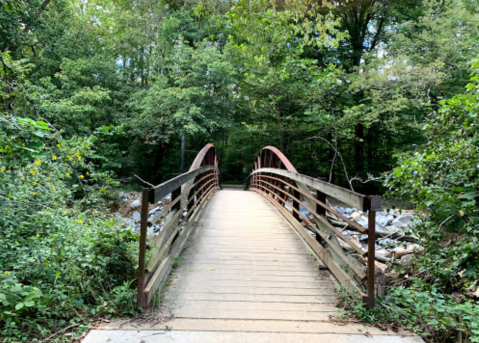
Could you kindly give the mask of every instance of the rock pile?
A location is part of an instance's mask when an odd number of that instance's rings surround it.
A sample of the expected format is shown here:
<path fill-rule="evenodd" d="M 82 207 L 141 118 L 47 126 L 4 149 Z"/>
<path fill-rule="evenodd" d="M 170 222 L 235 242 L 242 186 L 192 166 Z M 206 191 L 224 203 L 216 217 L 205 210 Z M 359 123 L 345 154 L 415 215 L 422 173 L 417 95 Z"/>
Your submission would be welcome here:
<path fill-rule="evenodd" d="M 120 193 L 119 196 L 122 201 L 130 204 L 123 204 L 124 209 L 123 214 L 119 212 L 115 214 L 115 219 L 123 226 L 133 231 L 140 232 L 140 224 L 141 216 L 140 212 L 141 202 L 141 194 L 134 192 L 129 193 Z M 157 215 L 163 210 L 164 206 L 168 205 L 171 201 L 171 193 L 159 201 L 153 208 L 149 210 L 149 220 L 153 219 Z M 151 235 L 159 233 L 163 228 L 163 222 L 159 222 L 148 227 L 148 234 Z"/>
<path fill-rule="evenodd" d="M 405 264 L 410 261 L 414 252 L 420 250 L 419 238 L 413 235 L 410 229 L 415 225 L 421 222 L 413 211 L 383 210 L 376 213 L 376 267 L 385 272 L 389 271 L 389 266 L 385 263 L 394 260 Z M 340 229 L 344 235 L 350 238 L 353 242 L 357 242 L 364 250 L 368 251 L 368 236 L 359 232 L 353 227 L 332 213 L 327 212 L 327 216 L 330 223 Z M 352 220 L 362 226 L 368 229 L 368 213 L 362 212 L 355 208 L 347 208 L 336 206 L 332 206 L 335 210 L 347 218 Z M 354 255 L 360 262 L 365 263 L 363 256 Z M 344 242 L 343 246 L 347 251 L 349 246 Z"/>

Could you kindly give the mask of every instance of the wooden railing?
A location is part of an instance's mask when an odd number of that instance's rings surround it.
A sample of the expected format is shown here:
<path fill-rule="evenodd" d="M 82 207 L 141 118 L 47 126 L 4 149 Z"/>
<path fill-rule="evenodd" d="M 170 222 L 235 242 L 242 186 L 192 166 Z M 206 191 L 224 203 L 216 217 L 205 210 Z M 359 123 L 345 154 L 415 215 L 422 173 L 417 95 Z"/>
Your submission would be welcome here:
<path fill-rule="evenodd" d="M 295 228 L 343 286 L 349 291 L 358 293 L 368 308 L 374 307 L 375 291 L 375 226 L 376 210 L 381 210 L 381 197 L 369 196 L 356 193 L 344 188 L 298 173 L 288 159 L 276 147 L 266 146 L 259 154 L 255 162 L 253 171 L 248 178 L 248 188 L 262 195 L 278 208 L 283 215 Z M 332 198 L 368 213 L 368 227 L 366 228 L 346 217 L 327 204 L 327 198 Z M 327 212 L 341 219 L 348 227 L 368 236 L 368 247 L 367 251 L 353 241 L 338 228 L 332 225 L 327 218 Z M 358 255 L 367 260 L 367 269 L 355 259 L 348 256 L 344 248 L 345 244 Z M 306 215 L 299 211 L 301 207 L 308 211 Z"/>
<path fill-rule="evenodd" d="M 212 144 L 207 144 L 198 154 L 189 171 L 152 188 L 143 188 L 142 197 L 140 243 L 139 252 L 138 287 L 137 306 L 145 309 L 149 306 L 155 293 L 168 275 L 175 259 L 181 251 L 205 203 L 219 186 L 219 173 L 216 149 Z M 155 204 L 171 193 L 171 202 L 162 209 L 160 213 L 149 219 L 149 204 Z M 162 222 L 162 229 L 158 235 L 150 237 L 147 236 L 148 226 Z"/>

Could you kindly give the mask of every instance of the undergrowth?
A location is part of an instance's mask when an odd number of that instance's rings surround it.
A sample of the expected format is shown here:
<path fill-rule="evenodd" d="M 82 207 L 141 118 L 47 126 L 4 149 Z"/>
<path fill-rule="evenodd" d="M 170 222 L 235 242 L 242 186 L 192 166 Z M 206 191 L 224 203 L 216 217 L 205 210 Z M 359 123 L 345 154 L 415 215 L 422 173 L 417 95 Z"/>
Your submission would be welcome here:
<path fill-rule="evenodd" d="M 422 280 L 415 278 L 412 285 L 408 287 L 400 286 L 390 291 L 385 298 L 378 298 L 376 306 L 370 310 L 366 309 L 359 296 L 352 296 L 343 289 L 339 294 L 339 306 L 344 309 L 339 318 L 348 319 L 354 318 L 372 324 L 377 324 L 381 327 L 387 326 L 395 331 L 401 327 L 422 336 L 427 342 L 479 342 L 479 306 L 473 302 L 461 296 L 451 296 L 440 292 L 432 286 L 425 284 Z"/>
<path fill-rule="evenodd" d="M 121 230 L 106 210 L 109 206 L 108 197 L 113 183 L 108 173 L 99 172 L 95 164 L 94 137 L 87 139 L 64 139 L 45 122 L 6 116 L 0 118 L 0 341 L 6 342 L 31 341 L 69 341 L 77 339 L 90 328 L 89 323 L 98 318 L 134 314 L 135 268 L 137 258 L 132 247 L 137 240 L 131 231 Z"/>

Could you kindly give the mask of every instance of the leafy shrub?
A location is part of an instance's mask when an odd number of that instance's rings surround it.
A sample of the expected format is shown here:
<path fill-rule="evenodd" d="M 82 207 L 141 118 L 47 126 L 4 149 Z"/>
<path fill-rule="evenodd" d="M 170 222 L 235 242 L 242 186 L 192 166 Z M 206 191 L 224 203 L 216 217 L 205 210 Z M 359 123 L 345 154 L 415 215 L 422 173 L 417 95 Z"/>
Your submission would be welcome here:
<path fill-rule="evenodd" d="M 428 143 L 410 156 L 400 156 L 399 166 L 390 173 L 385 184 L 389 189 L 390 195 L 409 200 L 423 213 L 423 220 L 411 230 L 423 240 L 424 252 L 416 259 L 411 272 L 418 277 L 405 286 L 399 286 L 388 293 L 387 302 L 383 302 L 381 307 L 369 312 L 352 306 L 353 313 L 363 318 L 372 319 L 387 322 L 396 322 L 424 333 L 431 341 L 442 342 L 457 340 L 462 341 L 479 342 L 479 307 L 475 298 L 469 298 L 468 290 L 478 288 L 479 271 L 479 101 L 479 76 L 475 75 L 471 80 L 466 93 L 441 102 L 441 107 L 437 112 L 431 114 L 431 118 L 423 129 L 428 139 Z M 474 66 L 479 69 L 479 62 L 474 62 Z"/>
<path fill-rule="evenodd" d="M 393 327 L 401 326 L 423 336 L 427 341 L 436 342 L 456 342 L 461 335 L 462 341 L 479 342 L 479 306 L 472 301 L 460 295 L 448 295 L 433 286 L 426 284 L 422 279 L 414 278 L 412 285 L 408 287 L 400 286 L 388 293 L 386 299 L 378 299 L 378 306 L 370 310 L 366 310 L 361 300 L 357 297 L 352 298 L 344 291 L 340 293 L 340 303 L 347 312 L 341 315 L 345 317 L 351 316 L 358 318 L 365 322 L 389 324 Z"/>
<path fill-rule="evenodd" d="M 400 157 L 399 164 L 388 177 L 386 185 L 390 190 L 390 194 L 411 200 L 414 205 L 426 215 L 424 222 L 414 230 L 425 242 L 426 251 L 420 264 L 423 271 L 435 281 L 441 283 L 441 287 L 450 292 L 459 288 L 468 287 L 479 279 L 479 111 L 479 75 L 475 75 L 467 88 L 467 92 L 441 103 L 442 107 L 424 127 L 424 132 L 428 139 L 428 144 L 410 156 Z M 479 61 L 473 64 L 479 69 Z"/>
<path fill-rule="evenodd" d="M 90 157 L 95 154 L 93 147 L 94 137 L 65 140 L 48 123 L 22 118 L 5 116 L 0 119 L 0 269 L 0 336 L 5 341 L 28 340 L 34 337 L 44 337 L 64 326 L 86 322 L 91 317 L 134 312 L 133 301 L 136 257 L 131 246 L 137 239 L 130 231 L 121 231 L 103 209 L 107 206 L 103 195 L 107 193 L 113 183 L 107 173 L 97 173 Z"/>

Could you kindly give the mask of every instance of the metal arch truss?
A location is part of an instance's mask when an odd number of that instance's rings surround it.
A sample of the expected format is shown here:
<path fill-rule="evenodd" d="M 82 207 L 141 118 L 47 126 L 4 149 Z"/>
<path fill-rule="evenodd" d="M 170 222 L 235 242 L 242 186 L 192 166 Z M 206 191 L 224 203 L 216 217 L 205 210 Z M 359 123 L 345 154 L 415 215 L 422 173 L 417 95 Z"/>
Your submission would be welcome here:
<path fill-rule="evenodd" d="M 373 308 L 375 299 L 375 224 L 376 210 L 381 209 L 381 198 L 359 194 L 333 184 L 298 173 L 292 164 L 282 152 L 273 146 L 267 146 L 260 151 L 255 160 L 252 173 L 247 177 L 248 188 L 262 195 L 274 205 L 293 226 L 325 264 L 341 284 L 350 292 L 358 293 L 368 308 Z M 368 213 L 368 228 L 364 227 L 346 217 L 327 204 L 327 198 L 333 198 Z M 327 212 L 341 218 L 350 228 L 368 236 L 368 247 L 367 251 L 344 234 L 341 230 L 330 224 L 326 216 Z M 353 258 L 347 255 L 349 250 L 367 260 L 367 270 Z"/>
<path fill-rule="evenodd" d="M 207 144 L 197 155 L 188 172 L 182 174 L 152 188 L 144 188 L 142 195 L 140 242 L 139 253 L 138 284 L 137 306 L 146 309 L 153 300 L 153 296 L 168 275 L 175 257 L 181 252 L 195 222 L 199 215 L 204 205 L 211 196 L 219 187 L 219 178 L 218 159 L 216 149 L 212 144 Z M 149 204 L 155 204 L 171 192 L 171 202 L 162 208 L 160 213 L 149 219 Z M 159 223 L 163 227 L 159 235 L 148 237 L 147 232 L 148 226 Z M 152 254 L 147 261 L 146 250 L 152 250 Z"/>

